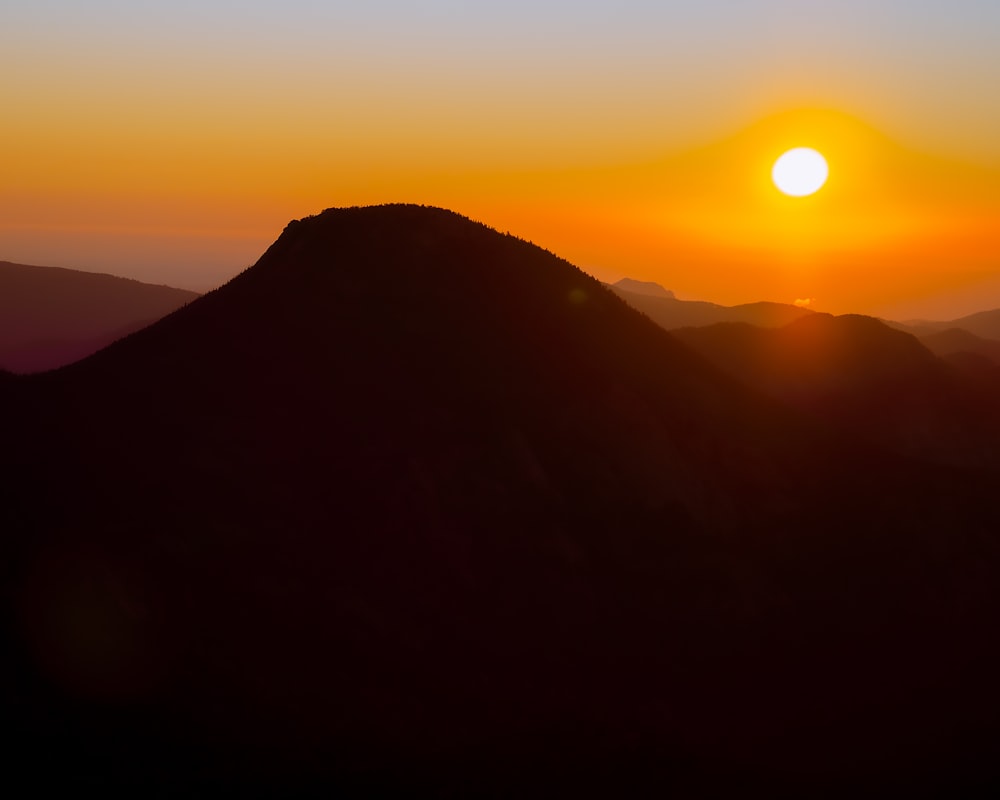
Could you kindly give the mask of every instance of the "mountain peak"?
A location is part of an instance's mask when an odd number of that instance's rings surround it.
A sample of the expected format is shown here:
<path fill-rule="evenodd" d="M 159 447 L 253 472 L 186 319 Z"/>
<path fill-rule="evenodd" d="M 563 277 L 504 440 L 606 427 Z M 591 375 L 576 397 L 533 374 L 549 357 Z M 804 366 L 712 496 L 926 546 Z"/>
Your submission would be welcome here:
<path fill-rule="evenodd" d="M 624 278 L 612 285 L 617 289 L 641 295 L 676 299 L 675 294 L 671 291 L 666 289 L 656 282 L 648 281 L 642 281 L 629 278 Z"/>

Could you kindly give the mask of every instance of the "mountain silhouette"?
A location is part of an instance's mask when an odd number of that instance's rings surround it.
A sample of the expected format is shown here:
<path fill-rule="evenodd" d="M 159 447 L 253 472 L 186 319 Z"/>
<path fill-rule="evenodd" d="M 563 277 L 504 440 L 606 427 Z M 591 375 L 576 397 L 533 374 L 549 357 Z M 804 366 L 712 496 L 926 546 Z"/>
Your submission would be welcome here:
<path fill-rule="evenodd" d="M 81 362 L 37 376 L 0 375 L 0 422 L 12 471 L 1 489 L 4 718 L 20 734 L 10 762 L 41 784 L 119 786 L 135 794 L 203 786 L 219 791 L 550 795 L 622 792 L 835 789 L 862 782 L 899 787 L 955 786 L 996 776 L 998 553 L 993 471 L 975 463 L 959 468 L 914 460 L 741 385 L 572 265 L 539 248 L 438 208 L 386 206 L 332 210 L 290 224 L 257 264 L 225 285 Z M 889 362 L 934 358 L 905 339 Z"/>
<path fill-rule="evenodd" d="M 676 331 L 677 336 L 741 381 L 799 410 L 832 423 L 849 435 L 858 436 L 906 455 L 959 465 L 975 464 L 1000 466 L 997 456 L 1000 431 L 989 408 L 1000 400 L 1000 394 L 967 383 L 913 336 L 893 329 L 873 318 L 855 315 L 835 316 L 815 313 L 779 329 L 765 329 L 747 325 L 723 325 Z"/>
<path fill-rule="evenodd" d="M 674 293 L 666 289 L 659 284 L 654 282 L 636 280 L 628 278 L 623 278 L 611 286 L 616 291 L 670 299 L 676 299 Z"/>
<path fill-rule="evenodd" d="M 950 323 L 946 323 L 946 329 L 952 327 L 964 329 L 982 338 L 996 341 L 1000 340 L 1000 308 L 973 314 L 959 318 Z"/>
<path fill-rule="evenodd" d="M 672 293 L 664 294 L 649 290 L 648 285 L 626 279 L 611 286 L 612 290 L 630 305 L 648 316 L 667 331 L 687 327 L 699 327 L 723 323 L 745 323 L 765 327 L 778 327 L 815 312 L 797 306 L 771 302 L 760 302 L 730 306 L 724 306 L 704 301 L 685 301 L 677 299 Z"/>
<path fill-rule="evenodd" d="M 1000 340 L 984 338 L 971 333 L 965 329 L 956 327 L 924 334 L 919 336 L 921 342 L 930 350 L 940 357 L 946 358 L 960 354 L 971 354 L 978 355 L 986 359 L 991 365 L 1000 365 Z"/>
<path fill-rule="evenodd" d="M 942 332 L 952 329 L 959 329 L 964 330 L 980 338 L 995 341 L 1000 341 L 1000 309 L 994 309 L 973 314 L 947 321 L 912 320 L 898 323 L 887 323 L 921 336 Z"/>
<path fill-rule="evenodd" d="M 196 293 L 164 286 L 157 286 L 109 275 L 50 267 L 38 267 L 0 261 L 0 366 L 12 371 L 23 373 L 48 370 L 79 360 L 103 348 L 113 341 L 153 322 L 198 297 Z"/>

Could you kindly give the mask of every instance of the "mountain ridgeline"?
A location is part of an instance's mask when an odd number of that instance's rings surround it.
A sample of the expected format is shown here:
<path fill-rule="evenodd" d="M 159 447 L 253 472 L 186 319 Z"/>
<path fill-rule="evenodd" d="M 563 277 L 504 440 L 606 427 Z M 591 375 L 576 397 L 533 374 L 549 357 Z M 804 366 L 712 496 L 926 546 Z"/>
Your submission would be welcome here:
<path fill-rule="evenodd" d="M 142 789 L 201 785 L 230 790 L 545 794 L 677 789 L 689 795 L 749 786 L 776 792 L 867 783 L 922 788 L 993 780 L 1000 706 L 993 630 L 1000 603 L 1000 524 L 990 463 L 928 458 L 879 439 L 726 373 L 582 272 L 546 251 L 443 210 L 409 205 L 332 210 L 290 224 L 257 264 L 227 284 L 79 363 L 37 376 L 0 375 L 0 418 L 11 471 L 1 490 L 4 712 L 22 734 L 11 760 L 30 773 L 57 755 L 64 769 L 50 780 Z"/>
<path fill-rule="evenodd" d="M 155 321 L 198 297 L 196 293 L 164 286 L 158 286 L 109 275 L 50 267 L 42 267 L 0 262 L 0 368 L 22 373 L 39 372 L 68 364 L 94 353 L 116 340 Z"/>
<path fill-rule="evenodd" d="M 876 443 L 880 448 L 932 462 L 1000 469 L 1000 371 L 990 365 L 944 362 L 913 336 L 890 328 L 874 318 L 854 315 L 811 314 L 786 326 L 772 330 L 743 324 L 724 324 L 674 331 L 676 336 L 741 381 L 799 411 L 819 418 L 847 436 Z M 957 344 L 966 344 L 967 337 L 961 336 Z"/>
<path fill-rule="evenodd" d="M 627 301 L 632 306 L 641 311 L 662 327 L 668 330 L 690 327 L 700 327 L 723 323 L 743 323 L 764 327 L 780 327 L 812 313 L 809 309 L 787 304 L 771 302 L 760 302 L 726 306 L 704 301 L 679 300 L 669 291 L 654 283 L 624 279 L 610 286 L 611 290 Z"/>

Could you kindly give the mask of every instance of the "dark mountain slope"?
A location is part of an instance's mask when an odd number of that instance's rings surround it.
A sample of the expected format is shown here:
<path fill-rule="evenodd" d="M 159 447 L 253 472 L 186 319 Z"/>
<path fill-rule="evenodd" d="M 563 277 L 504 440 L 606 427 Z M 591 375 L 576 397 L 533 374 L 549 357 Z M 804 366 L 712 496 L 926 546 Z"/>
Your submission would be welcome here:
<path fill-rule="evenodd" d="M 222 288 L 86 360 L 49 374 L 0 381 L 3 434 L 13 474 L 3 483 L 4 711 L 22 736 L 11 760 L 30 771 L 57 758 L 66 783 L 120 783 L 133 791 L 198 785 L 292 793 L 305 788 L 529 794 L 675 788 L 689 794 L 738 785 L 781 790 L 875 780 L 905 786 L 986 776 L 995 750 L 997 521 L 987 473 L 923 467 L 828 434 L 736 384 L 570 264 L 536 248 L 441 210 L 399 206 L 331 211 L 292 224 L 253 268 Z"/>
<path fill-rule="evenodd" d="M 73 362 L 93 353 L 115 340 L 151 323 L 198 297 L 196 293 L 107 275 L 50 267 L 40 267 L 0 262 L 0 365 L 9 370 L 25 373 L 47 370 Z"/>
<path fill-rule="evenodd" d="M 609 287 L 630 305 L 641 311 L 666 330 L 673 330 L 686 327 L 700 327 L 723 323 L 745 323 L 765 327 L 780 327 L 814 312 L 791 305 L 771 302 L 761 302 L 729 306 L 725 306 L 703 301 L 686 301 L 648 291 L 634 291 L 635 287 L 620 282 Z"/>

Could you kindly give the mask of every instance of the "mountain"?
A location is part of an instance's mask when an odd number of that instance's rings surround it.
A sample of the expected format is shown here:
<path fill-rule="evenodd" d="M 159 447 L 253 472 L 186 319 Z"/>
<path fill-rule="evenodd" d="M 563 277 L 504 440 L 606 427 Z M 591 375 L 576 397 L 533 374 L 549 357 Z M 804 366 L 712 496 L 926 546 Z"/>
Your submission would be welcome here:
<path fill-rule="evenodd" d="M 956 327 L 924 334 L 919 337 L 922 343 L 932 352 L 941 357 L 948 357 L 957 354 L 974 354 L 984 358 L 994 365 L 1000 365 L 1000 340 L 983 338 L 971 333 L 966 329 Z"/>
<path fill-rule="evenodd" d="M 766 329 L 739 324 L 675 331 L 675 335 L 741 381 L 797 409 L 833 424 L 846 433 L 910 456 L 959 465 L 978 464 L 1000 466 L 997 456 L 1000 430 L 990 407 L 1000 401 L 1000 391 L 983 391 L 983 386 L 972 387 L 910 334 L 894 330 L 874 318 L 852 315 L 836 317 L 815 313 L 782 328 Z"/>
<path fill-rule="evenodd" d="M 671 299 L 676 299 L 673 293 L 657 283 L 637 280 L 628 278 L 624 278 L 615 283 L 612 288 L 618 291 L 655 297 L 659 297 Z"/>
<path fill-rule="evenodd" d="M 953 324 L 947 324 L 948 328 L 954 327 L 964 329 L 982 338 L 996 341 L 1000 340 L 1000 308 L 973 314 L 954 320 Z"/>
<path fill-rule="evenodd" d="M 730 306 L 725 306 L 703 301 L 681 301 L 657 283 L 625 278 L 611 285 L 611 289 L 635 308 L 641 311 L 668 331 L 731 323 L 743 323 L 764 328 L 779 328 L 815 313 L 808 309 L 793 305 L 770 302 L 760 302 Z M 913 321 L 901 322 L 882 320 L 885 325 L 917 336 L 932 352 L 941 357 L 949 357 L 957 354 L 978 354 L 994 362 L 1000 362 L 1000 350 L 996 345 L 1000 340 L 1000 310 L 982 312 L 948 322 Z M 957 361 L 972 367 L 983 363 L 977 359 L 970 360 L 961 355 Z"/>
<path fill-rule="evenodd" d="M 814 312 L 792 305 L 768 302 L 761 302 L 731 306 L 724 306 L 702 301 L 683 301 L 674 297 L 672 293 L 662 294 L 642 287 L 649 285 L 626 279 L 611 286 L 612 290 L 630 305 L 648 316 L 667 331 L 685 327 L 699 327 L 722 323 L 745 323 L 766 327 L 779 327 Z"/>
<path fill-rule="evenodd" d="M 996 341 L 1000 340 L 1000 309 L 980 312 L 950 321 L 937 321 L 915 320 L 891 324 L 921 336 L 953 329 L 961 329 L 981 338 Z"/>
<path fill-rule="evenodd" d="M 9 772 L 50 788 L 96 787 L 136 794 L 269 794 L 600 795 L 837 792 L 854 785 L 953 790 L 997 777 L 1000 654 L 995 644 L 1000 568 L 994 472 L 979 463 L 952 466 L 906 457 L 744 387 L 570 264 L 532 245 L 440 209 L 389 206 L 332 210 L 290 224 L 257 264 L 227 284 L 81 362 L 42 375 L 0 376 L 0 428 L 10 473 L 0 485 L 0 703 L 17 740 L 8 750 Z"/>
<path fill-rule="evenodd" d="M 159 319 L 197 297 L 196 293 L 164 286 L 156 286 L 114 276 L 50 267 L 42 267 L 0 262 L 0 366 L 12 371 L 24 373 L 48 370 L 82 359 L 114 341 Z"/>

